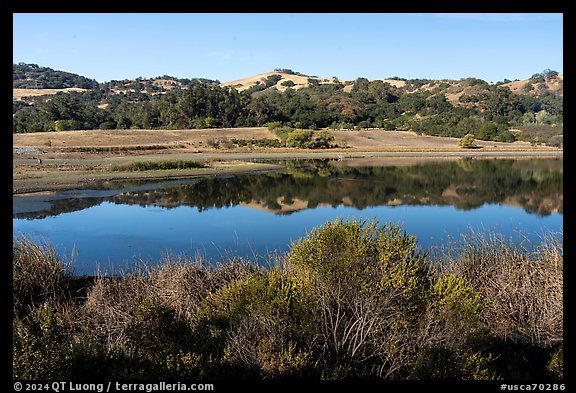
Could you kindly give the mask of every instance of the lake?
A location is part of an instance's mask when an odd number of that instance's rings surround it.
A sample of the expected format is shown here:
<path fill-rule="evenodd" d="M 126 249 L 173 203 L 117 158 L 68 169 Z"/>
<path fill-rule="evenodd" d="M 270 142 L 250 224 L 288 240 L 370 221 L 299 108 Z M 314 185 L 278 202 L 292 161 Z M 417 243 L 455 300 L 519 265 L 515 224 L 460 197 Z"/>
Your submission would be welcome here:
<path fill-rule="evenodd" d="M 201 257 L 208 263 L 232 257 L 244 257 L 263 264 L 269 262 L 269 255 L 288 250 L 290 243 L 326 221 L 338 218 L 376 218 L 381 224 L 391 222 L 401 224 L 408 234 L 416 236 L 422 248 L 432 250 L 472 231 L 494 231 L 516 241 L 539 242 L 544 233 L 563 231 L 563 159 L 481 159 L 465 158 L 457 160 L 427 161 L 358 158 L 346 160 L 295 160 L 282 162 L 288 169 L 279 171 L 244 175 L 148 182 L 136 181 L 110 182 L 101 188 L 13 196 L 13 236 L 24 234 L 33 239 L 49 243 L 64 257 L 75 259 L 74 271 L 77 275 L 122 271 L 140 260 L 153 261 L 168 253 Z"/>

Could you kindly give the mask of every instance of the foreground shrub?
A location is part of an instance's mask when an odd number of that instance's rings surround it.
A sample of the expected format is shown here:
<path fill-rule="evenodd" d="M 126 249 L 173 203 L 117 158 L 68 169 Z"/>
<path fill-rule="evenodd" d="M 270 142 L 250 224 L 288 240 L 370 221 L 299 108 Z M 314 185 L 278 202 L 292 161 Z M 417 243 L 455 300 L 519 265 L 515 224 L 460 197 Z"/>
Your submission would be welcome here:
<path fill-rule="evenodd" d="M 560 380 L 563 379 L 564 374 L 563 371 L 564 367 L 563 366 L 563 346 L 560 346 L 552 355 L 548 364 L 547 365 L 548 370 L 555 378 Z"/>
<path fill-rule="evenodd" d="M 48 307 L 37 307 L 28 316 L 22 319 L 16 318 L 13 323 L 13 377 L 20 379 L 51 379 L 67 377 L 67 370 L 70 366 L 68 360 L 69 354 L 66 346 L 62 346 L 62 342 L 66 341 L 62 327 L 58 322 L 56 313 Z"/>
<path fill-rule="evenodd" d="M 418 325 L 420 315 L 425 311 L 425 303 L 430 284 L 428 267 L 421 252 L 417 250 L 415 238 L 407 235 L 400 227 L 394 225 L 380 226 L 376 222 L 336 220 L 314 230 L 303 239 L 293 244 L 288 260 L 288 265 L 306 279 L 314 300 L 313 308 L 315 327 L 313 346 L 326 377 L 333 378 L 374 374 L 382 377 L 395 378 L 404 374 L 415 351 L 412 336 Z"/>
<path fill-rule="evenodd" d="M 229 368 L 240 370 L 254 377 L 263 378 L 274 378 L 307 375 L 311 367 L 311 355 L 306 351 L 305 342 L 310 329 L 310 311 L 306 294 L 302 289 L 302 283 L 299 278 L 276 269 L 267 272 L 257 273 L 242 280 L 233 282 L 213 294 L 206 302 L 197 317 L 195 325 L 198 330 L 210 332 L 212 346 L 211 351 L 221 352 L 224 365 Z"/>
<path fill-rule="evenodd" d="M 143 266 L 116 276 L 74 277 L 50 247 L 20 240 L 14 240 L 13 378 L 26 379 L 268 379 L 291 378 L 330 379 L 363 378 L 396 379 L 462 379 L 557 380 L 563 378 L 563 339 L 562 320 L 563 256 L 561 240 L 551 237 L 530 249 L 511 245 L 495 235 L 464 238 L 461 245 L 444 251 L 440 261 L 420 252 L 414 237 L 406 234 L 400 226 L 372 221 L 344 221 L 340 219 L 324 224 L 292 244 L 290 253 L 279 258 L 273 267 L 263 268 L 239 259 L 212 266 L 178 255 L 168 255 L 157 266 Z"/>
<path fill-rule="evenodd" d="M 482 314 L 486 308 L 487 299 L 474 289 L 468 280 L 453 274 L 440 275 L 436 274 L 433 277 L 433 284 L 430 289 L 426 311 L 422 314 L 420 326 L 415 335 L 414 339 L 418 348 L 410 374 L 410 378 L 421 379 L 497 379 L 497 375 L 495 362 L 496 358 L 491 352 L 486 350 L 487 344 L 492 338 L 489 331 L 481 324 Z"/>

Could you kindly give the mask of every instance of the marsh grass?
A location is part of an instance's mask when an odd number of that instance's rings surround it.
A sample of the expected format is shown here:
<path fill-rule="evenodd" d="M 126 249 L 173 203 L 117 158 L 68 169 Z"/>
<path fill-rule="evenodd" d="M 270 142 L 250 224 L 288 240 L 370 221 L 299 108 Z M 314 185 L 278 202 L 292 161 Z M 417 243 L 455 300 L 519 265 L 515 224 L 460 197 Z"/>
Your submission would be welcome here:
<path fill-rule="evenodd" d="M 541 346 L 551 346 L 562 341 L 563 333 L 563 251 L 562 234 L 542 234 L 541 241 L 535 244 L 526 240 L 522 242 L 513 242 L 496 233 L 469 231 L 437 260 L 443 267 L 444 273 L 451 273 L 468 280 L 477 291 L 490 300 L 489 304 L 484 314 L 484 322 L 498 337 L 515 342 L 526 342 Z"/>
<path fill-rule="evenodd" d="M 162 170 L 178 170 L 189 169 L 208 168 L 207 164 L 202 162 L 194 161 L 176 160 L 178 161 L 165 160 L 161 161 L 139 161 L 123 164 L 113 165 L 111 168 L 112 171 L 139 171 Z"/>
<path fill-rule="evenodd" d="M 58 301 L 66 294 L 65 287 L 72 279 L 72 261 L 63 261 L 56 251 L 46 243 L 36 242 L 25 236 L 18 236 L 13 243 L 13 288 L 14 310 L 17 313 L 32 309 L 46 302 L 53 302 Z"/>

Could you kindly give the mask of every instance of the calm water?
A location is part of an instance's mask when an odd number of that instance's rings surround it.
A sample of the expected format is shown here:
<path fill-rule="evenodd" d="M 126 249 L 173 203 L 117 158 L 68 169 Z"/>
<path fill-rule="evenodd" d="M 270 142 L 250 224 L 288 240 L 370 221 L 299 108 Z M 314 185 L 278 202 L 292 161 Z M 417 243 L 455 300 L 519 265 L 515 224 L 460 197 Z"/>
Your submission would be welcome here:
<path fill-rule="evenodd" d="M 288 250 L 290 243 L 326 221 L 338 218 L 377 218 L 381 223 L 398 222 L 410 235 L 415 235 L 423 249 L 434 248 L 473 230 L 478 231 L 492 230 L 518 240 L 539 241 L 543 233 L 563 231 L 563 174 L 562 159 L 486 160 L 475 159 L 396 166 L 384 161 L 355 159 L 348 161 L 291 161 L 287 171 L 227 177 L 147 183 L 111 183 L 98 190 L 73 190 L 47 195 L 17 196 L 13 198 L 13 235 L 24 233 L 33 238 L 51 243 L 64 257 L 76 256 L 76 274 L 92 274 L 99 268 L 105 271 L 126 267 L 138 260 L 156 260 L 166 252 L 179 253 L 215 260 L 230 256 L 248 257 L 265 264 L 268 253 Z"/>

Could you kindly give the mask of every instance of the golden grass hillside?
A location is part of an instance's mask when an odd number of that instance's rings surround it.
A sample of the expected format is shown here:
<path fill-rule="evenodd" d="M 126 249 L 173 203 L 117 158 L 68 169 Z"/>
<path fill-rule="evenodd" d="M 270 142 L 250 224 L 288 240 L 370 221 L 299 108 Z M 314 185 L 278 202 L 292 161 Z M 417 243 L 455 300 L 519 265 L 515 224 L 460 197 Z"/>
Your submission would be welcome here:
<path fill-rule="evenodd" d="M 524 89 L 527 83 L 531 83 L 530 84 L 532 88 L 528 94 L 539 94 L 542 92 L 547 90 L 559 96 L 563 97 L 563 75 L 558 75 L 558 78 L 548 78 L 542 83 L 533 83 L 529 80 L 520 80 L 507 83 L 502 85 L 509 88 L 513 93 L 522 94 L 522 93 L 526 94 Z"/>
<path fill-rule="evenodd" d="M 86 89 L 80 88 L 74 88 L 52 89 L 26 89 L 14 88 L 13 91 L 13 101 L 17 101 L 23 99 L 21 98 L 30 97 L 48 95 L 52 95 L 56 94 L 60 92 L 66 93 L 71 92 L 81 92 L 86 91 Z"/>

